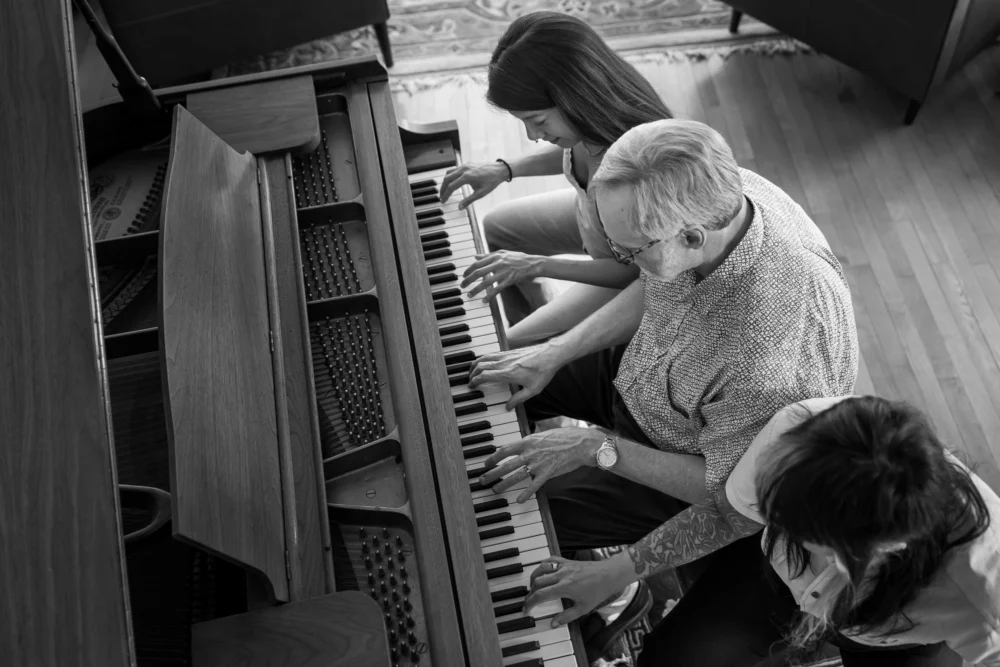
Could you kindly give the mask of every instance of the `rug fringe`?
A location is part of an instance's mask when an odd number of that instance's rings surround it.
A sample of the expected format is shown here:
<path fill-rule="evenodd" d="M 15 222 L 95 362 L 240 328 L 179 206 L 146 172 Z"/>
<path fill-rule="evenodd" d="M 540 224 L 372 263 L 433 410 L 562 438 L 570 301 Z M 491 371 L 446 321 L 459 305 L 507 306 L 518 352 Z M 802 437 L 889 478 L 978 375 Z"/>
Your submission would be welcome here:
<path fill-rule="evenodd" d="M 812 48 L 794 39 L 782 36 L 776 36 L 737 42 L 695 46 L 667 47 L 622 53 L 625 59 L 635 66 L 667 64 L 674 64 L 687 61 L 704 61 L 716 55 L 724 60 L 734 55 L 751 53 L 771 57 L 813 52 Z M 486 73 L 482 67 L 472 69 L 411 75 L 390 76 L 390 87 L 393 93 L 403 93 L 410 96 L 448 86 L 461 86 L 472 85 L 483 88 L 487 85 Z"/>

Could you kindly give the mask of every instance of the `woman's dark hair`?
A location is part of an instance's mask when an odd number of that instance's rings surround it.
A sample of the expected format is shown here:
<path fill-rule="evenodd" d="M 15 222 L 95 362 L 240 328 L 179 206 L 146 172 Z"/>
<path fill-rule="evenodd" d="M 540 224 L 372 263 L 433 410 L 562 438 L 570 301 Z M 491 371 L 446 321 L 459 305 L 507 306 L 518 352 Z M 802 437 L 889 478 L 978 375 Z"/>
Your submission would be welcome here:
<path fill-rule="evenodd" d="M 758 475 L 758 508 L 769 526 L 764 548 L 768 559 L 783 546 L 791 577 L 801 576 L 810 562 L 804 541 L 834 549 L 847 568 L 851 583 L 833 601 L 827 621 L 818 633 L 801 632 L 811 646 L 839 630 L 850 628 L 854 632 L 894 634 L 914 627 L 904 611 L 944 564 L 949 550 L 972 541 L 984 533 L 991 522 L 987 507 L 968 471 L 948 456 L 923 413 L 907 404 L 870 396 L 845 399 L 828 409 L 809 417 L 783 435 L 775 454 Z M 876 547 L 891 541 L 904 541 L 907 547 L 877 559 Z"/>
<path fill-rule="evenodd" d="M 606 44 L 594 30 L 580 19 L 555 12 L 539 11 L 522 16 L 513 21 L 499 41 L 492 55 L 488 72 L 488 102 L 506 111 L 534 111 L 557 107 L 587 142 L 608 147 L 628 130 L 644 123 L 673 117 L 671 113 L 646 79 Z"/>

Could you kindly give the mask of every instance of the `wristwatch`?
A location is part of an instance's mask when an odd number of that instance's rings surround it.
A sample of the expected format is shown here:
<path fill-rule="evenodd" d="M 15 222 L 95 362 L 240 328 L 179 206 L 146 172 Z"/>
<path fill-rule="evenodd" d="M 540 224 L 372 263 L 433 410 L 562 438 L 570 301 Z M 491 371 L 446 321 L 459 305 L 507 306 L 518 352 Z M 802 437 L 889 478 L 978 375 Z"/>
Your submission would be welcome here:
<path fill-rule="evenodd" d="M 604 470 L 611 470 L 618 460 L 617 439 L 615 435 L 611 434 L 607 434 L 601 446 L 596 453 L 597 466 Z"/>

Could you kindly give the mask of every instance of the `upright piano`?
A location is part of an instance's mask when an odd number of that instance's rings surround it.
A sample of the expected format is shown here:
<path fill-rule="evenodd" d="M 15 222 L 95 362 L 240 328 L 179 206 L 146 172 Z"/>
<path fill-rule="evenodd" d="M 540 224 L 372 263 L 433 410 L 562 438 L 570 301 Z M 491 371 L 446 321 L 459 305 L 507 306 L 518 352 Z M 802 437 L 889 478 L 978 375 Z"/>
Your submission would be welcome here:
<path fill-rule="evenodd" d="M 468 370 L 475 357 L 506 347 L 497 307 L 468 299 L 459 286 L 461 274 L 484 246 L 474 212 L 438 198 L 442 176 L 461 161 L 461 141 L 453 121 L 418 126 L 396 121 L 386 72 L 372 57 L 155 91 L 158 111 L 115 104 L 74 117 L 80 172 L 79 219 L 66 229 L 86 255 L 88 308 L 97 382 L 92 385 L 108 420 L 101 475 L 77 481 L 91 493 L 112 498 L 113 544 L 104 530 L 106 552 L 118 557 L 120 606 L 82 597 L 79 613 L 121 613 L 124 636 L 106 638 L 129 649 L 126 665 L 436 665 L 442 667 L 568 667 L 586 664 L 576 627 L 552 629 L 548 621 L 564 603 L 548 603 L 526 614 L 522 604 L 534 564 L 558 550 L 544 497 L 516 504 L 517 489 L 500 495 L 478 482 L 486 458 L 499 446 L 521 438 L 527 426 L 522 413 L 505 411 L 510 386 L 468 388 Z M 45 511 L 45 490 L 23 485 L 24 512 Z M 14 636 L 45 629 L 6 618 Z M 24 665 L 57 665 L 25 648 Z M 32 409 L 5 396 L 5 408 Z"/>

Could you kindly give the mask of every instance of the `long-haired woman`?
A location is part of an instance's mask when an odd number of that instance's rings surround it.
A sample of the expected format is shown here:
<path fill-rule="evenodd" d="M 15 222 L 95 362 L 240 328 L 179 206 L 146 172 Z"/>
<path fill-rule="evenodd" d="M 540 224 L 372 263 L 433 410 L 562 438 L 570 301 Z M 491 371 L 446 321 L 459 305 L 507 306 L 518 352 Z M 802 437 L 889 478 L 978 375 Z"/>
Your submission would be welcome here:
<path fill-rule="evenodd" d="M 508 201 L 487 214 L 482 221 L 491 253 L 475 261 L 465 272 L 465 286 L 473 285 L 470 292 L 490 300 L 503 290 L 504 306 L 512 325 L 551 300 L 550 287 L 536 279 L 554 279 L 579 283 L 548 308 L 508 331 L 512 346 L 529 343 L 565 330 L 578 323 L 638 276 L 637 268 L 616 262 L 585 192 L 607 148 L 631 127 L 672 116 L 648 81 L 614 51 L 585 22 L 568 15 L 545 11 L 527 14 L 513 21 L 495 47 L 488 69 L 488 102 L 522 120 L 529 139 L 549 143 L 543 150 L 519 157 L 461 166 L 447 174 L 441 187 L 444 202 L 461 186 L 469 185 L 473 191 L 459 206 L 464 207 L 494 190 L 500 183 L 521 177 L 564 174 L 571 188 Z M 579 260 L 552 257 L 565 254 L 589 255 Z"/>
<path fill-rule="evenodd" d="M 839 647 L 844 667 L 962 667 L 962 661 L 985 667 L 1000 667 L 1000 497 L 942 446 L 923 414 L 906 404 L 869 396 L 807 400 L 781 411 L 756 439 L 727 482 L 725 507 L 764 527 L 763 538 L 744 541 L 756 551 L 727 552 L 726 561 L 716 560 L 646 640 L 639 665 L 729 667 L 794 664 L 828 643 Z"/>

